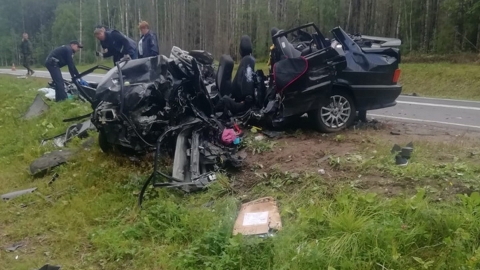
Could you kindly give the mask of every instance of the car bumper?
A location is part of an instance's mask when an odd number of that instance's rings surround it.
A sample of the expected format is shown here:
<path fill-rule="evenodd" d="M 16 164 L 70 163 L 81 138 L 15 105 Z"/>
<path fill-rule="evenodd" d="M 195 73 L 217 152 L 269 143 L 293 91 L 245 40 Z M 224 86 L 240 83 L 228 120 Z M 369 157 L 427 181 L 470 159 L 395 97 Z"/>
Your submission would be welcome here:
<path fill-rule="evenodd" d="M 356 105 L 357 111 L 363 111 L 379 109 L 395 106 L 396 104 L 396 100 L 402 91 L 402 85 L 358 85 L 356 86 L 351 86 Z"/>

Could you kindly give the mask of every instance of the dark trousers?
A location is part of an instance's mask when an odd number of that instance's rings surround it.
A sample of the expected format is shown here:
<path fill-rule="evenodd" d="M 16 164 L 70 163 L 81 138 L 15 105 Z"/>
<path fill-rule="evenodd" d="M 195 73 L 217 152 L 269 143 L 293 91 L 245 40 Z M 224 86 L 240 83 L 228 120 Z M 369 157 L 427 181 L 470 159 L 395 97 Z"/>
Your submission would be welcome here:
<path fill-rule="evenodd" d="M 249 109 L 251 104 L 247 102 L 237 102 L 233 99 L 227 96 L 221 98 L 217 104 L 216 103 L 215 110 L 217 112 L 223 112 L 225 113 L 229 111 L 234 115 L 244 112 L 245 112 Z"/>
<path fill-rule="evenodd" d="M 23 66 L 27 69 L 28 73 L 33 73 L 33 71 L 30 67 L 31 56 L 29 55 L 23 55 Z"/>
<path fill-rule="evenodd" d="M 64 82 L 60 68 L 54 63 L 51 62 L 53 61 L 46 61 L 45 65 L 49 72 L 53 81 L 55 84 L 55 94 L 56 92 L 55 98 L 56 102 L 62 101 L 67 99 L 68 97 L 66 93 L 65 88 Z"/>

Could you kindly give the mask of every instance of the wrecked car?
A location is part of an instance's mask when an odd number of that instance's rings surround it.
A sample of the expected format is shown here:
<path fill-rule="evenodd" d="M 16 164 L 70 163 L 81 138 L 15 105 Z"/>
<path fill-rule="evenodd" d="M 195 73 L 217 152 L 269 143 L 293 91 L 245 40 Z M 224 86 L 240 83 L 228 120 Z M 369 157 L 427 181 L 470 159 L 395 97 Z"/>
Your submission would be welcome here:
<path fill-rule="evenodd" d="M 308 79 L 321 80 L 327 78 L 327 73 L 321 74 L 320 70 L 331 70 L 335 72 L 330 81 L 326 80 L 323 86 L 323 92 L 329 92 L 330 97 L 327 105 L 309 107 L 308 114 L 316 128 L 324 132 L 335 132 L 351 125 L 355 121 L 357 110 L 361 115 L 359 116 L 366 119 L 366 111 L 389 107 L 396 105 L 396 98 L 401 94 L 402 88 L 398 83 L 401 72 L 399 68 L 401 57 L 398 47 L 401 43 L 399 39 L 394 39 L 365 36 L 351 36 L 338 26 L 331 31 L 335 39 L 327 40 L 314 23 L 310 23 L 287 31 L 280 30 L 272 34 L 273 43 L 276 57 L 272 62 L 272 77 L 275 82 L 279 79 L 274 74 L 289 62 L 296 67 L 298 76 L 290 81 L 287 88 L 303 89 L 302 91 L 312 91 L 308 83 Z M 346 65 L 341 68 L 338 64 L 340 59 L 344 59 Z M 295 34 L 291 44 L 287 38 L 291 34 Z M 313 35 L 303 29 L 314 28 Z M 312 62 L 311 58 L 316 55 L 319 61 Z"/>
<path fill-rule="evenodd" d="M 220 102 L 229 112 L 242 122 L 254 120 L 274 126 L 281 126 L 307 113 L 314 127 L 323 132 L 335 132 L 350 126 L 357 118 L 357 111 L 361 118 L 366 118 L 366 111 L 394 106 L 403 88 L 398 83 L 400 72 L 400 49 L 390 47 L 399 44 L 387 39 L 383 44 L 392 45 L 381 47 L 367 46 L 366 36 L 361 46 L 339 27 L 332 30 L 334 39 L 328 40 L 314 24 L 310 23 L 287 31 L 272 29 L 273 50 L 271 51 L 269 76 L 265 76 L 261 70 L 251 73 L 255 66 L 255 60 L 251 54 L 251 43 L 248 38 L 242 38 L 240 49 L 241 58 L 235 79 L 231 80 L 234 62 L 230 56 L 224 55 L 220 59 L 216 82 L 221 97 Z M 313 29 L 312 35 L 304 29 Z M 290 36 L 294 37 L 289 41 Z"/>
<path fill-rule="evenodd" d="M 216 95 L 207 89 L 206 83 L 212 82 L 212 73 L 209 67 L 213 62 L 209 54 L 196 51 L 194 55 L 177 47 L 172 47 L 170 58 L 163 56 L 123 61 L 105 75 L 96 88 L 95 96 L 91 99 L 94 110 L 91 116 L 91 122 L 99 132 L 99 144 L 104 152 L 118 151 L 130 155 L 143 154 L 154 151 L 154 171 L 147 181 L 140 195 L 140 204 L 146 188 L 151 184 L 155 187 L 165 187 L 178 188 L 188 192 L 204 188 L 215 179 L 215 171 L 228 165 L 235 167 L 241 166 L 242 160 L 236 152 L 238 144 L 233 143 L 238 135 L 228 126 L 216 119 L 212 98 Z M 173 158 L 173 169 L 171 175 L 160 171 L 159 160 L 165 152 Z"/>
<path fill-rule="evenodd" d="M 163 56 L 132 60 L 120 63 L 118 67 L 110 70 L 98 85 L 92 103 L 93 112 L 92 121 L 99 131 L 99 144 L 104 152 L 109 152 L 114 148 L 127 153 L 145 153 L 154 149 L 157 138 L 170 127 L 186 122 L 200 112 L 209 117 L 213 112 L 208 93 L 205 88 L 205 81 L 212 80 L 200 71 L 210 72 L 206 66 L 213 63 L 213 58 L 210 62 L 207 53 L 198 57 L 205 56 L 200 64 L 187 52 L 173 46 L 170 58 Z"/>

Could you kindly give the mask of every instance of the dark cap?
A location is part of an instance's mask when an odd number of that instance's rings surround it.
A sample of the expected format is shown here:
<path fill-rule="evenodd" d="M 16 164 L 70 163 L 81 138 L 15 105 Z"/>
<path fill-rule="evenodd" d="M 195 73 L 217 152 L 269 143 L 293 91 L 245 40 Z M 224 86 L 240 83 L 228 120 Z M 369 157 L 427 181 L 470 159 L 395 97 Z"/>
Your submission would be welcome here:
<path fill-rule="evenodd" d="M 78 45 L 79 48 L 83 48 L 83 45 L 77 41 L 75 40 L 73 41 L 71 41 L 70 44 Z"/>

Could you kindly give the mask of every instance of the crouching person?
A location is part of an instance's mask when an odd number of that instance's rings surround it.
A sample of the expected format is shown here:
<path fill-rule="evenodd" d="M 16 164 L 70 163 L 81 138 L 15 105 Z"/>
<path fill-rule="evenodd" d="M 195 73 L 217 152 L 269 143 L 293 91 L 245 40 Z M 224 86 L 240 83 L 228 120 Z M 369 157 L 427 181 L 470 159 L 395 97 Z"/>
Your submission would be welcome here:
<path fill-rule="evenodd" d="M 107 29 L 100 25 L 95 27 L 94 33 L 95 37 L 99 40 L 101 45 L 103 49 L 103 52 L 97 52 L 96 55 L 106 58 L 112 56 L 114 65 L 121 60 L 127 58 L 134 59 L 138 59 L 137 50 L 137 45 L 133 40 L 117 30 Z"/>
<path fill-rule="evenodd" d="M 65 45 L 58 47 L 52 51 L 51 51 L 46 60 L 45 66 L 48 70 L 55 85 L 55 98 L 56 102 L 62 101 L 67 99 L 68 97 L 66 92 L 61 70 L 60 69 L 65 66 L 68 66 L 69 71 L 72 78 L 77 77 L 79 74 L 73 61 L 74 54 L 78 51 L 84 47 L 77 41 L 71 41 L 69 45 Z M 83 84 L 85 83 L 82 79 L 81 82 Z"/>

